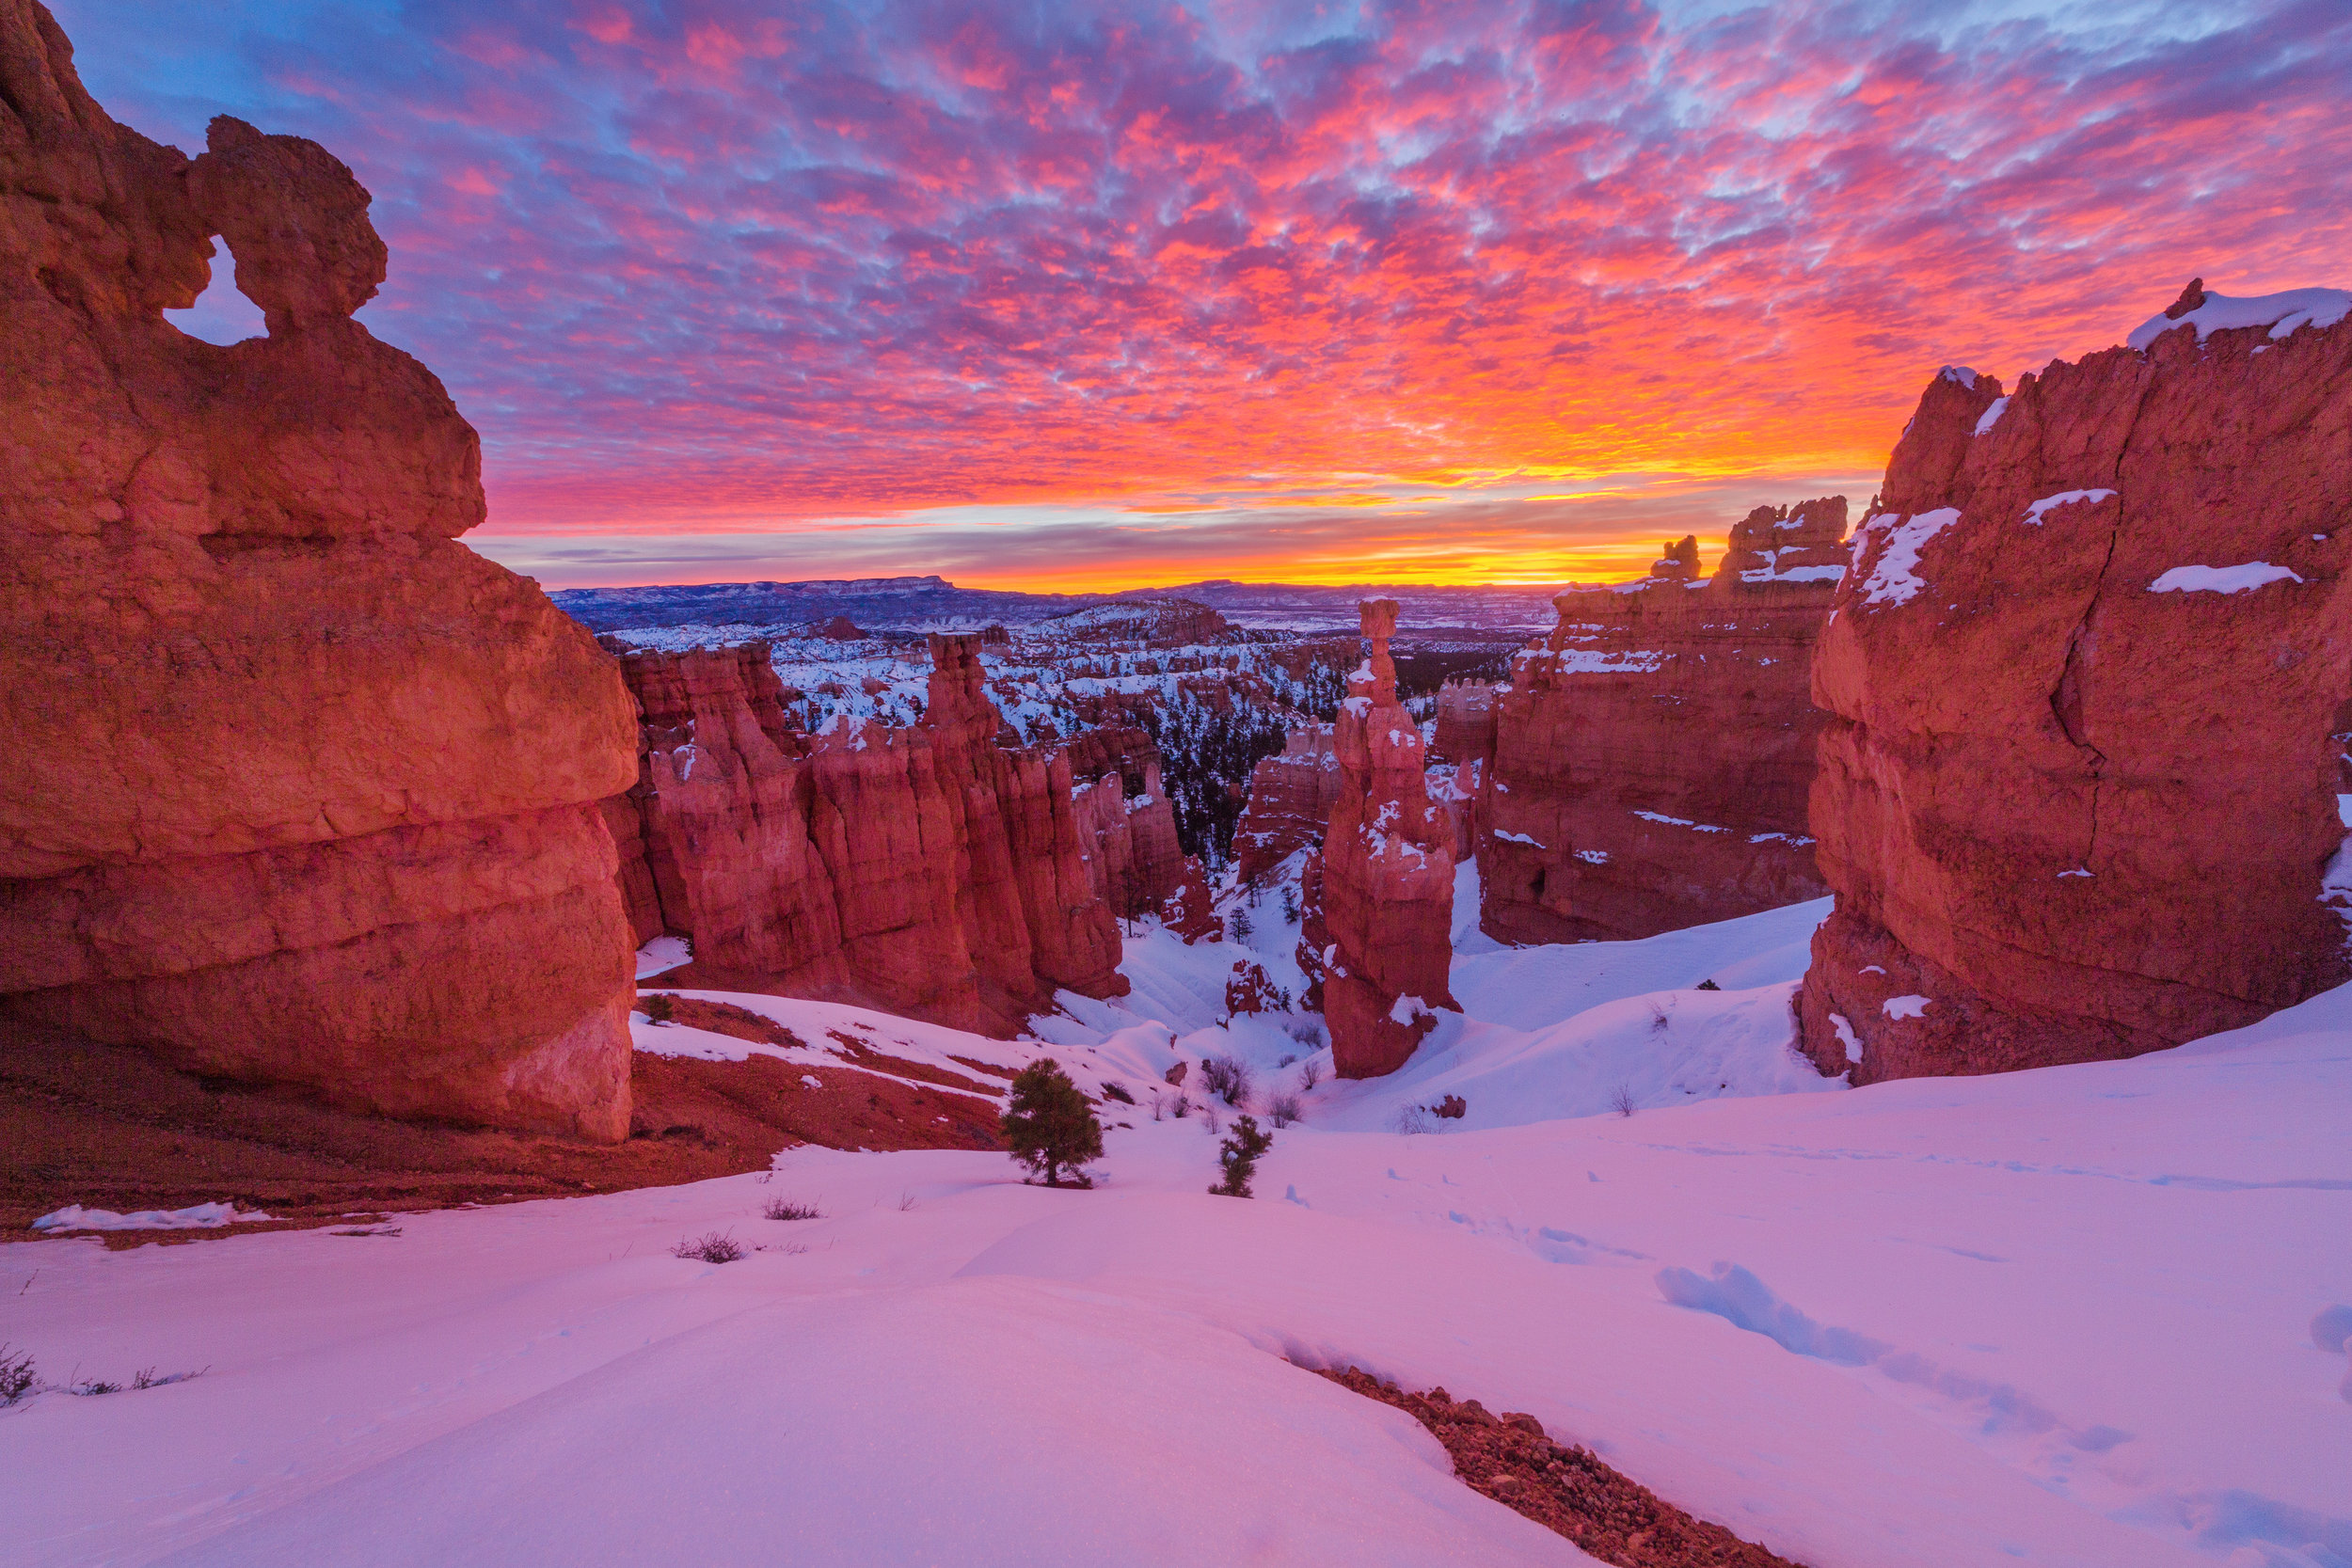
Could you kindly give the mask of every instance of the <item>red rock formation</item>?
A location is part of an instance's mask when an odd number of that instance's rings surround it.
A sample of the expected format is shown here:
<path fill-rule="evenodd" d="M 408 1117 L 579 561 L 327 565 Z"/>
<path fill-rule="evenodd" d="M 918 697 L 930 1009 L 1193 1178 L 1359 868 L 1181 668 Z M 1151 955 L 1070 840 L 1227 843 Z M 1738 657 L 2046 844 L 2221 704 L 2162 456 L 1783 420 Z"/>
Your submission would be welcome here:
<path fill-rule="evenodd" d="M 1435 736 L 1430 749 L 1431 762 L 1454 766 L 1490 764 L 1495 745 L 1497 700 L 1500 692 L 1508 689 L 1486 680 L 1448 681 L 1439 688 Z"/>
<path fill-rule="evenodd" d="M 1074 737 L 1069 745 L 1082 842 L 1089 844 L 1089 882 L 1120 920 L 1162 912 L 1189 877 L 1205 880 L 1199 866 L 1181 848 L 1173 806 L 1162 784 L 1162 754 L 1148 732 L 1132 725 L 1089 730 Z"/>
<path fill-rule="evenodd" d="M 1493 762 L 1478 801 L 1483 930 L 1514 943 L 1637 938 L 1821 895 L 1806 820 L 1820 715 L 1811 701 L 1806 673 L 1844 562 L 1845 499 L 1830 497 L 1790 509 L 1760 507 L 1733 529 L 1728 551 L 1710 579 L 1691 578 L 1694 551 L 1676 545 L 1646 580 L 1619 588 L 1567 592 L 1555 600 L 1562 621 L 1545 649 L 1520 654 L 1494 717 Z"/>
<path fill-rule="evenodd" d="M 1818 934 L 1800 1006 L 1804 1046 L 1825 1069 L 1857 1079 L 1990 1071 L 2137 1053 L 2253 1021 L 2345 978 L 2344 925 L 2324 903 L 2344 832 L 2337 808 L 2352 644 L 2344 497 L 2352 480 L 2352 325 L 2211 331 L 2201 320 L 2153 335 L 2144 352 L 2121 347 L 2027 375 L 2009 397 L 1993 378 L 1948 371 L 1931 383 L 1887 471 L 1883 508 L 1858 531 L 1856 566 L 1816 658 L 1816 699 L 1831 712 L 1811 813 L 1838 910 Z"/>
<path fill-rule="evenodd" d="M 914 728 L 841 724 L 811 738 L 789 724 L 766 644 L 627 656 L 623 666 L 643 707 L 644 779 L 632 796 L 643 823 L 645 878 L 656 890 L 660 927 L 693 941 L 694 963 L 665 977 L 672 985 L 758 990 L 846 1000 L 961 1027 L 1009 1033 L 1062 987 L 1100 997 L 1123 993 L 1117 925 L 1094 883 L 1066 753 L 998 746 L 999 717 L 984 692 L 976 637 L 933 637 L 934 666 L 924 721 Z"/>
<path fill-rule="evenodd" d="M 1323 1007 L 1332 1040 L 1336 1074 L 1343 1077 L 1374 1077 L 1401 1068 L 1435 1022 L 1434 1008 L 1457 1008 L 1449 988 L 1454 865 L 1451 827 L 1424 792 L 1422 739 L 1418 726 L 1398 700 L 1388 642 L 1395 628 L 1396 602 L 1375 599 L 1361 605 L 1361 627 L 1372 647 L 1365 663 L 1353 673 L 1334 726 L 1334 752 L 1343 779 L 1320 856 L 1319 921 L 1330 957 L 1322 974 Z"/>
<path fill-rule="evenodd" d="M 628 1125 L 628 933 L 613 886 L 613 847 L 596 802 L 629 783 L 629 704 L 612 662 L 534 587 L 454 542 L 484 516 L 477 439 L 431 372 L 349 318 L 385 276 L 386 254 L 351 172 L 315 144 L 218 119 L 196 161 L 113 122 L 80 86 L 63 33 L 33 0 L 0 0 L 0 705 L 13 747 L 0 802 L 0 1011 L 153 1051 L 185 1070 L 303 1087 L 347 1108 L 619 1138 Z M 238 287 L 265 312 L 269 336 L 221 348 L 185 336 L 162 318 L 205 288 L 214 233 L 232 246 Z"/>
<path fill-rule="evenodd" d="M 1235 831 L 1232 850 L 1237 880 L 1244 884 L 1256 882 L 1298 850 L 1320 845 L 1343 784 L 1329 725 L 1311 723 L 1289 732 L 1282 754 L 1262 759 L 1253 769 L 1247 804 Z"/>

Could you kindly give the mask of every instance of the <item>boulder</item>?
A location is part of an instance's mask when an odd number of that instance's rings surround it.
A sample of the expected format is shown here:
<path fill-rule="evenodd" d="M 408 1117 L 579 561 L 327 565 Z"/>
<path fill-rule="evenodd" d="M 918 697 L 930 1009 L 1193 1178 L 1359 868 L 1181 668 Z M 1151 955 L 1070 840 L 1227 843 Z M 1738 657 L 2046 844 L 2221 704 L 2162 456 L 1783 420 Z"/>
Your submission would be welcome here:
<path fill-rule="evenodd" d="M 35 0 L 0 0 L 0 709 L 17 746 L 0 779 L 0 1012 L 150 1049 L 184 1070 L 298 1089 L 354 1109 L 618 1139 L 628 1126 L 630 942 L 601 801 L 631 782 L 630 710 L 616 665 L 532 584 L 455 543 L 485 515 L 478 439 L 431 372 L 350 318 L 383 278 L 388 259 L 351 171 L 315 144 L 221 118 L 194 161 L 111 121 L 78 82 L 66 38 Z M 207 284 L 215 234 L 232 247 L 238 287 L 265 312 L 269 335 L 222 348 L 182 334 L 161 311 L 192 305 Z"/>
<path fill-rule="evenodd" d="M 1449 990 L 1454 861 L 1452 826 L 1425 791 L 1422 735 L 1398 699 L 1389 642 L 1395 629 L 1397 607 L 1393 600 L 1372 600 L 1360 606 L 1360 623 L 1370 652 L 1353 674 L 1333 727 L 1333 749 L 1342 780 L 1322 848 L 1313 921 L 1330 958 L 1320 966 L 1321 994 L 1338 1076 L 1356 1078 L 1386 1074 L 1404 1065 L 1436 1021 L 1437 1008 L 1459 1009 Z"/>
<path fill-rule="evenodd" d="M 1804 1045 L 1824 1069 L 1867 1081 L 2127 1056 L 2248 1023 L 2346 978 L 2343 737 L 2351 681 L 2352 326 L 2339 324 L 2351 298 L 2327 291 L 2238 301 L 2193 288 L 2175 311 L 2153 319 L 2122 346 L 2025 376 L 2011 394 L 1992 377 L 1948 369 L 1930 383 L 1891 464 L 1814 665 L 1816 700 L 1829 712 L 1811 803 L 1821 867 L 1839 902 L 1817 937 L 1800 1004 Z"/>
<path fill-rule="evenodd" d="M 1695 578 L 1695 541 L 1682 540 L 1639 582 L 1558 595 L 1559 626 L 1543 647 L 1516 656 L 1512 680 L 1481 727 L 1471 692 L 1450 687 L 1440 694 L 1440 735 L 1465 752 L 1491 756 L 1478 788 L 1457 774 L 1454 793 L 1475 795 L 1470 816 L 1481 873 L 1483 930 L 1513 944 L 1630 939 L 1746 914 L 1822 895 L 1806 814 L 1821 718 L 1810 696 L 1809 663 L 1845 565 L 1846 499 L 1833 496 L 1784 507 L 1759 507 L 1732 528 L 1728 549 L 1710 578 Z M 1448 694 L 1457 716 L 1447 731 Z"/>

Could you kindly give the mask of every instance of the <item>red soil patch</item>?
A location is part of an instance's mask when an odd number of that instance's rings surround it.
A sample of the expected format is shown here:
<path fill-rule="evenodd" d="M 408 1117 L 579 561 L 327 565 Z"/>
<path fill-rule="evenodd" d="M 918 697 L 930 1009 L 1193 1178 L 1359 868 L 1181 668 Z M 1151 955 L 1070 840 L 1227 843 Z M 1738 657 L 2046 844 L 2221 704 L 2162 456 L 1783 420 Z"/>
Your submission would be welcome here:
<path fill-rule="evenodd" d="M 182 1074 L 139 1050 L 99 1045 L 62 1031 L 12 1025 L 0 1040 L 0 1239 L 28 1240 L 30 1220 L 71 1203 L 128 1212 L 226 1200 L 272 1213 L 277 1224 L 189 1231 L 115 1233 L 110 1246 L 196 1241 L 298 1226 L 361 1226 L 386 1212 L 513 1201 L 686 1182 L 765 1168 L 777 1149 L 801 1142 L 873 1149 L 995 1147 L 998 1108 L 990 1101 L 846 1067 L 802 1068 L 765 1057 L 734 1064 L 634 1053 L 632 1137 L 617 1145 L 376 1118 L 338 1111 L 290 1095 Z"/>
<path fill-rule="evenodd" d="M 787 1048 L 804 1048 L 807 1044 L 788 1028 L 739 1005 L 659 993 L 641 994 L 637 1007 L 658 1022 L 675 1023 L 752 1041 Z"/>
<path fill-rule="evenodd" d="M 1406 1411 L 1436 1435 L 1453 1459 L 1457 1476 L 1473 1488 L 1575 1543 L 1583 1552 L 1620 1568 L 1799 1568 L 1790 1561 L 1686 1513 L 1605 1465 L 1587 1449 L 1552 1442 L 1534 1417 L 1516 1413 L 1491 1415 L 1475 1400 L 1454 1402 L 1442 1387 L 1414 1395 L 1351 1367 L 1346 1371 L 1320 1370 L 1319 1374 L 1369 1398 Z"/>

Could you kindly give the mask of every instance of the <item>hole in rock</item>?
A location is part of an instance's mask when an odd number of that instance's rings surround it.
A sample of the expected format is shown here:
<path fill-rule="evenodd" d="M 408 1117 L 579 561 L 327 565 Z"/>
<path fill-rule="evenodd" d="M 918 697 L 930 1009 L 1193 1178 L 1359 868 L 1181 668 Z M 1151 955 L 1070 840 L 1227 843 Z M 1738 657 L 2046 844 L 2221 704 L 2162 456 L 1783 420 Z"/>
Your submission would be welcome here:
<path fill-rule="evenodd" d="M 211 262 L 212 276 L 209 285 L 193 307 L 183 309 L 167 309 L 165 318 L 186 334 L 218 345 L 230 345 L 245 340 L 268 335 L 262 310 L 238 292 L 233 280 L 234 261 L 225 243 L 215 241 L 216 252 Z"/>

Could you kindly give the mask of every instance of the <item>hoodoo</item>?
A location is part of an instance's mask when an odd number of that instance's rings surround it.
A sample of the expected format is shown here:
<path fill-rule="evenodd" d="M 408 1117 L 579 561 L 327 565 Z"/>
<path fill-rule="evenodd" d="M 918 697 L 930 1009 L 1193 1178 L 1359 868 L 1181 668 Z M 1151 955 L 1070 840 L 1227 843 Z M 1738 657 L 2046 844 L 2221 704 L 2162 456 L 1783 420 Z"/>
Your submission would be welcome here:
<path fill-rule="evenodd" d="M 1452 827 L 1425 791 L 1422 734 L 1399 700 L 1389 642 L 1396 628 L 1397 604 L 1391 599 L 1363 602 L 1359 613 L 1369 657 L 1352 674 L 1332 732 L 1341 782 L 1309 896 L 1319 902 L 1319 924 L 1328 956 L 1322 964 L 1322 996 L 1338 1075 L 1358 1078 L 1386 1074 L 1404 1065 L 1435 1021 L 1436 1008 L 1457 1008 L 1449 988 L 1454 859 Z"/>
<path fill-rule="evenodd" d="M 998 745 L 1002 721 L 985 692 L 977 635 L 931 637 L 933 670 L 923 721 L 911 728 L 845 722 L 809 737 L 787 720 L 767 644 L 623 655 L 622 665 L 644 710 L 640 784 L 613 807 L 615 841 L 642 855 L 619 869 L 639 939 L 664 931 L 691 940 L 694 960 L 669 982 L 848 1000 L 961 1027 L 1009 1033 L 1061 988 L 1098 997 L 1124 993 L 1111 895 L 1131 890 L 1094 868 L 1096 849 L 1073 794 L 1068 752 Z M 1165 877 L 1164 849 L 1174 847 L 1170 816 L 1164 848 L 1144 824 L 1142 875 Z M 1136 877 L 1136 839 L 1127 838 L 1127 877 Z"/>
<path fill-rule="evenodd" d="M 1845 498 L 1833 496 L 1788 507 L 1758 507 L 1732 529 L 1728 550 L 1710 578 L 1698 578 L 1695 540 L 1674 543 L 1645 579 L 1619 588 L 1568 592 L 1555 599 L 1560 623 L 1545 647 L 1517 656 L 1511 687 L 1483 714 L 1480 691 L 1452 689 L 1441 695 L 1439 736 L 1461 769 L 1484 768 L 1476 813 L 1484 930 L 1510 943 L 1629 939 L 1741 915 L 1821 895 L 1805 814 L 1821 717 L 1810 698 L 1807 669 L 1847 560 Z"/>
<path fill-rule="evenodd" d="M 2344 980 L 2352 885 L 2339 809 L 2352 654 L 2344 555 L 2352 546 L 2352 325 L 2340 325 L 2352 296 L 2319 289 L 2250 301 L 2206 293 L 2196 287 L 2121 347 L 2025 376 L 2011 395 L 1991 377 L 1947 369 L 1930 383 L 1889 468 L 1814 667 L 1816 699 L 1830 712 L 1810 813 L 1837 911 L 1818 933 L 1801 1003 L 1804 1043 L 1825 1070 L 1870 1080 L 2132 1055 L 2246 1023 Z"/>
<path fill-rule="evenodd" d="M 113 122 L 81 86 L 63 33 L 34 0 L 0 0 L 0 402 L 10 413 L 0 458 L 0 708 L 13 738 L 0 791 L 0 1012 L 153 1051 L 191 1071 L 304 1088 L 351 1108 L 618 1139 L 628 1126 L 628 941 L 598 801 L 630 782 L 630 705 L 615 668 L 535 587 L 454 542 L 485 516 L 477 437 L 431 372 L 350 319 L 385 277 L 387 255 L 352 172 L 314 143 L 218 118 L 196 160 Z M 205 289 L 214 234 L 232 248 L 237 287 L 265 312 L 269 335 L 223 348 L 185 336 L 162 317 Z"/>

